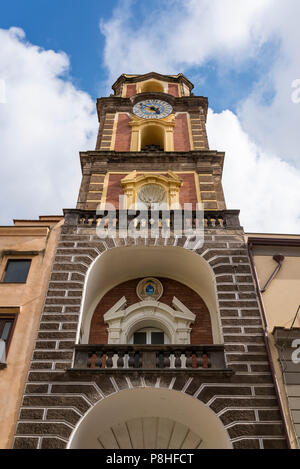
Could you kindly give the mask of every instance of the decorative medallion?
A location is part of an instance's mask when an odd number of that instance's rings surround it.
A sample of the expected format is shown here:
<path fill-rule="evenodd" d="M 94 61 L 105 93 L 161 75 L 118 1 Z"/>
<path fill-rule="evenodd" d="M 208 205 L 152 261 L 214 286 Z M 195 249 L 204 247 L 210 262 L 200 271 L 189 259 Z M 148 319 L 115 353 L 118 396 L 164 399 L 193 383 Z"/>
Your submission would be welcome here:
<path fill-rule="evenodd" d="M 140 201 L 144 203 L 148 208 L 151 208 L 152 204 L 157 204 L 161 203 L 166 200 L 166 193 L 165 189 L 161 186 L 157 184 L 147 184 L 143 186 L 142 186 L 138 193 L 138 197 Z"/>
<path fill-rule="evenodd" d="M 160 119 L 166 117 L 172 113 L 172 106 L 168 103 L 164 101 L 156 99 L 146 99 L 148 100 L 141 101 L 135 104 L 133 108 L 133 113 L 139 117 L 146 119 Z"/>
<path fill-rule="evenodd" d="M 140 281 L 137 286 L 137 296 L 142 300 L 157 300 L 162 296 L 163 292 L 163 287 L 160 281 L 154 278 L 145 278 Z"/>

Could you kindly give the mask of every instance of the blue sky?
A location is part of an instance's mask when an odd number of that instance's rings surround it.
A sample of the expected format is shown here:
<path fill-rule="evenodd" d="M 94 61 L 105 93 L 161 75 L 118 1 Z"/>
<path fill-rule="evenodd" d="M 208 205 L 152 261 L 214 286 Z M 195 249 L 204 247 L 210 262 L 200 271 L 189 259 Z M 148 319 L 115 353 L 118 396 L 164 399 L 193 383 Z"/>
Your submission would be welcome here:
<path fill-rule="evenodd" d="M 0 105 L 0 153 L 11 157 L 1 159 L 1 169 L 5 182 L 0 189 L 1 200 L 5 201 L 0 213 L 0 224 L 10 224 L 13 218 L 34 217 L 48 213 L 61 213 L 61 208 L 75 206 L 81 176 L 78 151 L 94 148 L 97 129 L 95 102 L 97 97 L 109 94 L 111 85 L 121 73 L 143 73 L 154 71 L 170 74 L 183 72 L 195 85 L 194 94 L 208 96 L 210 108 L 207 125 L 210 148 L 226 152 L 223 182 L 228 208 L 241 208 L 241 218 L 246 230 L 294 233 L 300 231 L 300 152 L 299 137 L 300 103 L 292 99 L 292 83 L 300 78 L 299 53 L 300 34 L 298 23 L 300 4 L 298 0 L 172 0 L 118 0 L 111 1 L 90 0 L 13 0 L 3 3 L 0 18 L 0 84 L 5 82 L 7 100 Z M 58 175 L 57 167 L 64 169 Z M 15 185 L 11 184 L 13 174 Z"/>
<path fill-rule="evenodd" d="M 89 93 L 94 101 L 102 91 L 103 95 L 108 90 L 103 83 L 107 76 L 107 70 L 103 63 L 103 54 L 105 43 L 105 39 L 99 27 L 99 22 L 108 20 L 120 4 L 117 0 L 104 1 L 100 0 L 11 0 L 2 7 L 2 14 L 0 18 L 0 28 L 7 29 L 12 26 L 21 27 L 26 33 L 26 37 L 29 42 L 44 48 L 67 53 L 70 58 L 71 64 L 69 76 L 77 87 Z M 210 104 L 215 111 L 219 112 L 224 109 L 236 109 L 237 103 L 248 95 L 261 74 L 268 69 L 272 61 L 273 45 L 269 42 L 258 56 L 249 59 L 245 57 L 245 63 L 237 69 L 227 69 L 226 61 L 222 64 L 217 64 L 213 59 L 205 61 L 201 68 L 192 66 L 186 67 L 185 73 L 195 85 L 194 94 L 208 96 Z M 133 29 L 155 11 L 159 14 L 163 2 L 159 0 L 153 0 L 149 2 L 139 0 L 134 3 L 135 12 L 128 22 Z M 155 63 L 151 63 L 151 67 L 155 67 Z"/>
<path fill-rule="evenodd" d="M 104 44 L 104 38 L 101 34 L 99 28 L 100 18 L 105 19 L 109 18 L 112 11 L 116 6 L 117 2 L 113 0 L 107 1 L 93 0 L 12 0 L 1 6 L 0 27 L 6 29 L 12 26 L 20 27 L 25 31 L 27 40 L 46 49 L 52 49 L 56 51 L 64 51 L 69 55 L 71 62 L 70 74 L 78 87 L 88 92 L 95 100 L 102 77 L 107 72 L 101 67 Z"/>

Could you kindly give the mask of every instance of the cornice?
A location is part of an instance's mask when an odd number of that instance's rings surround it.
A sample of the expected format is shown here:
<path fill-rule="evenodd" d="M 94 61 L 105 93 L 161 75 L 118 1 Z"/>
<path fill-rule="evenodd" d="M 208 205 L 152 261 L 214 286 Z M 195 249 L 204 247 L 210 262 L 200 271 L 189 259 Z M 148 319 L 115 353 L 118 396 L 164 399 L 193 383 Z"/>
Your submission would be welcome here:
<path fill-rule="evenodd" d="M 225 154 L 226 153 L 212 150 L 201 150 L 185 152 L 120 152 L 95 150 L 97 151 L 88 151 L 80 152 L 80 157 L 82 172 L 83 172 L 86 165 L 90 165 L 90 171 L 92 171 L 92 165 L 95 163 L 103 163 L 103 169 L 110 164 L 131 163 L 137 163 L 137 167 L 140 167 L 142 163 L 151 164 L 160 164 L 165 166 L 168 163 L 193 163 L 197 169 L 204 171 L 206 166 L 218 166 L 222 173 Z"/>
<path fill-rule="evenodd" d="M 173 75 L 165 75 L 155 72 L 150 72 L 146 74 L 129 75 L 123 74 L 116 80 L 116 82 L 111 86 L 115 93 L 121 84 L 125 82 L 130 83 L 135 83 L 147 80 L 153 78 L 163 81 L 167 81 L 173 83 L 178 83 L 182 82 L 186 84 L 187 87 L 191 90 L 195 87 L 183 74 Z"/>
<path fill-rule="evenodd" d="M 38 236 L 47 237 L 48 234 L 50 230 L 50 226 L 34 226 L 30 225 L 32 226 L 0 226 L 0 237 L 5 236 L 5 237 L 16 236 L 29 236 L 27 237 L 34 236 Z"/>

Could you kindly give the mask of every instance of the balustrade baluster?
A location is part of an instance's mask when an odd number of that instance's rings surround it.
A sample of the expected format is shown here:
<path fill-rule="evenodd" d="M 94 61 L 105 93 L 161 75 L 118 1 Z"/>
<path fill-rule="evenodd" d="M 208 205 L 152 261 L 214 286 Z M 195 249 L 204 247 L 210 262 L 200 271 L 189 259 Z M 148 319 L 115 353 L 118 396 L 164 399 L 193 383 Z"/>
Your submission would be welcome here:
<path fill-rule="evenodd" d="M 103 351 L 98 351 L 100 352 L 96 352 L 96 356 L 95 365 L 97 368 L 102 368 L 102 361 Z"/>
<path fill-rule="evenodd" d="M 131 351 L 128 351 L 129 358 L 128 363 L 128 367 L 130 368 L 134 368 L 135 364 L 135 354 L 134 350 L 129 350 Z"/>
<path fill-rule="evenodd" d="M 188 368 L 192 368 L 193 363 L 192 360 L 192 352 L 189 350 L 188 349 L 185 353 L 186 357 L 186 367 Z"/>
<path fill-rule="evenodd" d="M 113 359 L 114 351 L 110 350 L 108 352 L 107 350 L 106 367 L 108 368 L 112 368 L 113 366 Z"/>
<path fill-rule="evenodd" d="M 203 364 L 203 368 L 210 368 L 211 366 L 211 361 L 208 354 L 205 352 L 203 352 L 202 356 Z"/>
<path fill-rule="evenodd" d="M 174 351 L 175 361 L 175 368 L 181 368 L 182 366 L 181 356 L 182 352 L 180 350 L 176 350 Z"/>
<path fill-rule="evenodd" d="M 95 352 L 92 352 L 88 353 L 87 367 L 90 368 L 95 368 L 95 363 L 97 356 Z"/>
<path fill-rule="evenodd" d="M 118 351 L 120 352 L 116 352 L 118 353 L 117 368 L 123 368 L 124 366 L 124 352 L 122 351 Z"/>
<path fill-rule="evenodd" d="M 170 353 L 169 351 L 165 351 L 163 354 L 163 368 L 170 368 Z"/>
<path fill-rule="evenodd" d="M 201 351 L 197 351 L 196 354 L 196 368 L 202 368 L 203 366 L 202 352 Z"/>

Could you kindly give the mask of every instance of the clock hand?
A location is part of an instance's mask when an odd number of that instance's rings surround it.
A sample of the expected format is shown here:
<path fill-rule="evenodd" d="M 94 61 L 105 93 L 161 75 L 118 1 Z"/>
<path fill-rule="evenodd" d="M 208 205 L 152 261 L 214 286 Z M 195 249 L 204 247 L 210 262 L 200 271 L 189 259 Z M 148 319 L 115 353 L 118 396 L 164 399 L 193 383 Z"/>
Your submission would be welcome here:
<path fill-rule="evenodd" d="M 159 108 L 154 106 L 151 106 L 150 109 L 151 110 L 155 111 L 156 114 L 160 114 L 160 112 L 161 112 Z"/>

